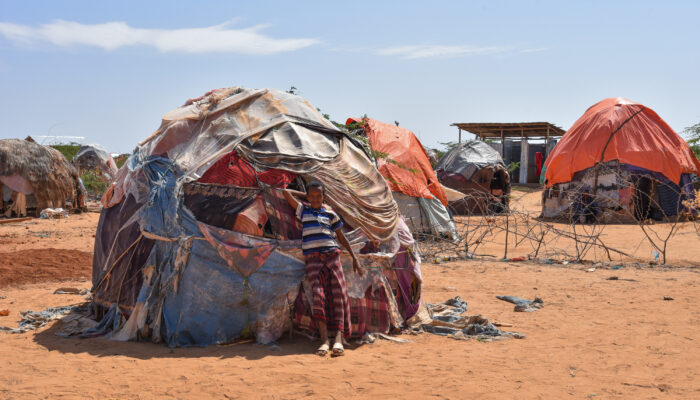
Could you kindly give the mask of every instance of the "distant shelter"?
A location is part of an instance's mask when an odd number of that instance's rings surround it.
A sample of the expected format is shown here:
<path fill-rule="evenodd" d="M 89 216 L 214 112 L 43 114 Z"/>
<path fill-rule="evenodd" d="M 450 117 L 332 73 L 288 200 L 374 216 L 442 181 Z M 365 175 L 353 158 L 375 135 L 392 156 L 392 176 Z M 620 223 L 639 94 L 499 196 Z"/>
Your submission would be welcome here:
<path fill-rule="evenodd" d="M 519 167 L 512 172 L 512 181 L 519 183 L 539 183 L 540 179 L 537 169 L 537 152 L 541 155 L 540 165 L 543 166 L 547 157 L 565 132 L 562 128 L 548 122 L 519 122 L 517 123 L 452 123 L 459 129 L 459 143 L 462 143 L 462 131 L 474 134 L 477 138 L 488 143 L 501 154 L 506 166 L 520 162 Z"/>

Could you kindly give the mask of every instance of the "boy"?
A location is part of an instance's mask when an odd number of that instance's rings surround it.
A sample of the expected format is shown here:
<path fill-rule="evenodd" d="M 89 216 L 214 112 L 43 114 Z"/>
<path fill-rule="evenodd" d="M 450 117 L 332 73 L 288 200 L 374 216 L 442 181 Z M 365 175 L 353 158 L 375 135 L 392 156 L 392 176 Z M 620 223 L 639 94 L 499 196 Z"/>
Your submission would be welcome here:
<path fill-rule="evenodd" d="M 323 344 L 317 349 L 316 354 L 324 357 L 329 351 L 328 329 L 336 332 L 335 339 L 332 349 L 332 356 L 344 356 L 343 336 L 350 336 L 350 308 L 343 269 L 340 260 L 340 250 L 337 242 L 333 237 L 333 231 L 339 242 L 349 251 L 353 261 L 353 269 L 359 276 L 363 275 L 357 258 L 341 229 L 343 223 L 335 213 L 323 207 L 325 190 L 321 182 L 313 181 L 307 185 L 307 193 L 288 190 L 284 190 L 284 195 L 289 204 L 296 210 L 296 216 L 302 221 L 302 250 L 306 260 L 306 276 L 312 288 L 313 303 L 312 308 L 312 318 L 316 321 Z M 307 199 L 311 206 L 299 202 L 294 196 Z"/>

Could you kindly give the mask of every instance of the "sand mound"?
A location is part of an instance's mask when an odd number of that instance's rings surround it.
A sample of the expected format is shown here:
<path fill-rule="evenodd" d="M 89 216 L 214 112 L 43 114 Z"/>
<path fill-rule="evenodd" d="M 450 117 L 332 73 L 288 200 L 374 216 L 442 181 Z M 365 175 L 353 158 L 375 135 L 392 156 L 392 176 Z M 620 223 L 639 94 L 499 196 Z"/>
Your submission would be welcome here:
<path fill-rule="evenodd" d="M 49 248 L 43 249 L 20 250 L 13 252 L 0 252 L 0 287 L 12 286 L 16 285 L 49 281 L 62 281 L 81 278 L 90 279 L 92 264 L 92 254 L 83 251 Z"/>

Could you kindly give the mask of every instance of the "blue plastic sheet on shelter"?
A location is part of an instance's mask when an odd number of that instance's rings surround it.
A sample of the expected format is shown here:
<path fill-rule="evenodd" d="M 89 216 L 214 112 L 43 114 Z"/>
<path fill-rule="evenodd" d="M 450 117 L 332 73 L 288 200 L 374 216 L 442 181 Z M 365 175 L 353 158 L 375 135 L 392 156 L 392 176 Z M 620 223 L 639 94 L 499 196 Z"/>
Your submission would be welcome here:
<path fill-rule="evenodd" d="M 299 226 L 277 190 L 256 179 L 257 173 L 273 168 L 299 176 L 293 184 L 302 186 L 310 179 L 321 179 L 326 185 L 328 202 L 346 222 L 349 237 L 358 250 L 376 243 L 377 251 L 359 255 L 361 264 L 371 272 L 363 279 L 351 272 L 351 261 L 346 254 L 341 256 L 352 296 L 363 299 L 368 290 L 381 290 L 391 326 L 400 327 L 420 299 L 420 260 L 410 263 L 414 292 L 394 296 L 391 278 L 399 252 L 414 248 L 413 239 L 399 216 L 389 188 L 363 150 L 319 114 L 307 101 L 282 91 L 230 88 L 216 90 L 164 116 L 160 129 L 138 146 L 105 194 L 95 242 L 93 265 L 93 312 L 102 323 L 87 335 L 107 334 L 115 340 L 147 339 L 173 346 L 203 346 L 251 337 L 264 344 L 274 341 L 292 326 L 292 307 L 304 285 L 305 265 L 299 246 Z M 235 150 L 257 171 L 240 182 L 257 182 L 257 187 L 242 187 L 197 181 L 214 165 Z M 260 235 L 253 236 L 233 229 L 248 212 L 261 213 Z M 411 299 L 412 304 L 404 305 L 404 299 Z"/>

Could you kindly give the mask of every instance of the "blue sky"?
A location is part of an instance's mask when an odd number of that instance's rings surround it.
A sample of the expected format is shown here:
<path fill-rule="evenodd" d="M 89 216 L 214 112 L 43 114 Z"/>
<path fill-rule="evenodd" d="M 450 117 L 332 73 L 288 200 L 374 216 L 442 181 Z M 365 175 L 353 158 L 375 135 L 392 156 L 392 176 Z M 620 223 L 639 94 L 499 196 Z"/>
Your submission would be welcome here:
<path fill-rule="evenodd" d="M 438 142 L 456 140 L 457 130 L 449 125 L 454 122 L 495 122 L 550 121 L 566 129 L 592 104 L 607 97 L 623 96 L 653 108 L 677 131 L 700 121 L 700 2 L 592 1 L 581 2 L 543 1 L 414 2 L 374 1 L 369 2 L 211 1 L 186 2 L 122 1 L 107 5 L 92 1 L 0 2 L 0 118 L 0 138 L 49 135 L 86 136 L 85 142 L 100 142 L 113 152 L 129 152 L 158 127 L 162 115 L 210 89 L 234 85 L 285 89 L 295 85 L 302 96 L 338 121 L 363 114 L 389 122 L 396 121 L 417 133 L 426 147 L 439 146 Z"/>

